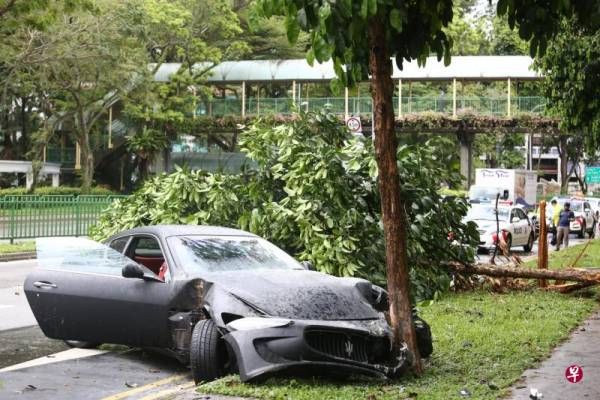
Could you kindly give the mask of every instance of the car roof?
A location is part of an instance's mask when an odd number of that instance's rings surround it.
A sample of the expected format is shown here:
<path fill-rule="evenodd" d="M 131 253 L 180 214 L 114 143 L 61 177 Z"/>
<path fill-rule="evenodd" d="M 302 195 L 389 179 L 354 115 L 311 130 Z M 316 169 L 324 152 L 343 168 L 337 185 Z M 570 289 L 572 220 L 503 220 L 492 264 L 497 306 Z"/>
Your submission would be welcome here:
<path fill-rule="evenodd" d="M 242 230 L 218 226 L 198 225 L 152 225 L 148 226 L 138 227 L 120 232 L 114 236 L 136 235 L 143 234 L 150 234 L 162 237 L 190 235 L 219 236 L 247 236 L 256 237 L 256 235 Z"/>

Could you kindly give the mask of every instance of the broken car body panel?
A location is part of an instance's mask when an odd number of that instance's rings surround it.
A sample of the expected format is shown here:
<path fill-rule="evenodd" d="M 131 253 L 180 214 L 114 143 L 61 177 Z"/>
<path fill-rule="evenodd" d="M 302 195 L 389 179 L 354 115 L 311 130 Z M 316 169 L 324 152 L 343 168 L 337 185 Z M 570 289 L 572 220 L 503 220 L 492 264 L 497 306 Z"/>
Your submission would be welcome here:
<path fill-rule="evenodd" d="M 242 380 L 249 380 L 280 372 L 324 373 L 329 372 L 358 373 L 384 377 L 394 375 L 403 364 L 404 354 L 393 354 L 391 350 L 391 331 L 382 312 L 387 305 L 383 290 L 362 279 L 340 278 L 304 269 L 301 264 L 265 240 L 246 232 L 226 228 L 189 226 L 151 226 L 123 232 L 107 240 L 108 246 L 84 239 L 46 239 L 38 242 L 39 267 L 28 276 L 25 283 L 27 298 L 43 332 L 51 338 L 158 348 L 185 362 L 189 361 L 192 330 L 198 321 L 210 318 L 229 347 Z M 130 263 L 144 273 L 139 279 L 122 277 L 121 269 Z M 169 268 L 162 278 L 156 273 L 160 261 Z"/>

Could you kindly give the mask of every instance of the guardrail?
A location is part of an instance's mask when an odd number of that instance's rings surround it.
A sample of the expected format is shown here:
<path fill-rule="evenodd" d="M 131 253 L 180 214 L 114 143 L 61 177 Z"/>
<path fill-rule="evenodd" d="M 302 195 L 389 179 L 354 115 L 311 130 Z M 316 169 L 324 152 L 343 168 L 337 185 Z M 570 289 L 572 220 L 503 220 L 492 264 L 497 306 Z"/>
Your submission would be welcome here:
<path fill-rule="evenodd" d="M 0 197 L 0 239 L 13 241 L 17 239 L 57 236 L 87 236 L 88 228 L 95 223 L 104 210 L 108 208 L 114 200 L 126 197 L 115 195 L 108 196 L 94 195 L 9 195 Z"/>

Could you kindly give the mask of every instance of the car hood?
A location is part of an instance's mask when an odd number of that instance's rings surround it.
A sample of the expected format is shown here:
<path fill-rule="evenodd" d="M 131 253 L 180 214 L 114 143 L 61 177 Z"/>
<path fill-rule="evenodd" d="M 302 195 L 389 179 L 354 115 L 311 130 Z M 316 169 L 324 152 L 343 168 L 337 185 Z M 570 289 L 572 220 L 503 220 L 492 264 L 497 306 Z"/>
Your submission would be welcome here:
<path fill-rule="evenodd" d="M 203 276 L 204 280 L 218 286 L 253 309 L 271 316 L 294 319 L 317 320 L 348 320 L 375 319 L 379 318 L 379 314 L 367 301 L 355 285 L 359 280 L 338 278 L 318 272 L 302 270 L 278 270 L 266 269 L 253 271 L 233 271 L 207 274 Z"/>

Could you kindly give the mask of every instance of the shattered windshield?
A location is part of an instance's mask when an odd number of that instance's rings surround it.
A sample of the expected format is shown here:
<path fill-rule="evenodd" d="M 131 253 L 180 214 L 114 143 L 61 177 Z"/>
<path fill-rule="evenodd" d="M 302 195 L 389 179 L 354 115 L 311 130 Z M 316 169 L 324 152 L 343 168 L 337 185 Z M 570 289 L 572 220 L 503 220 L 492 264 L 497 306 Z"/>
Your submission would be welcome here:
<path fill-rule="evenodd" d="M 472 206 L 469 210 L 466 216 L 466 220 L 485 220 L 496 221 L 495 207 L 491 206 Z M 504 208 L 498 207 L 498 219 L 501 221 L 508 220 L 509 210 L 508 208 Z"/>
<path fill-rule="evenodd" d="M 253 237 L 236 237 L 179 236 L 166 239 L 172 251 L 178 259 L 180 264 L 186 272 L 190 273 L 231 271 L 238 270 L 273 269 L 304 269 L 299 263 L 279 248 L 265 240 Z"/>

